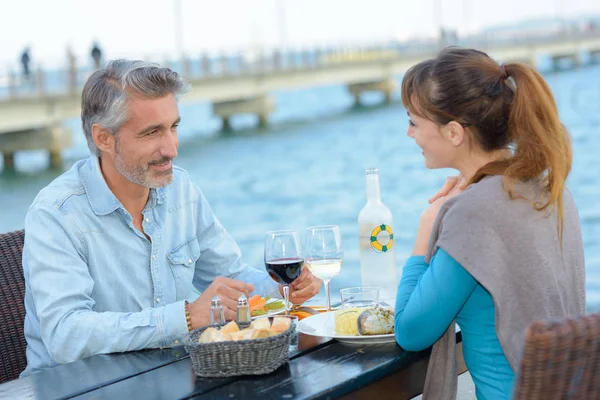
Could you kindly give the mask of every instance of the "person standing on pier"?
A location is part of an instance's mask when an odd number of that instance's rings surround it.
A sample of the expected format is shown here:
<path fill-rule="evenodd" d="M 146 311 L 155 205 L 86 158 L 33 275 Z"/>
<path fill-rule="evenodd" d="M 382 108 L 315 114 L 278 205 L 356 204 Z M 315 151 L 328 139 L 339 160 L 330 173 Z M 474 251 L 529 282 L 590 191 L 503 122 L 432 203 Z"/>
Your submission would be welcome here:
<path fill-rule="evenodd" d="M 91 56 L 93 60 L 94 64 L 94 69 L 98 69 L 101 67 L 102 57 L 102 52 L 97 42 L 94 42 L 93 45 L 91 52 Z"/>
<path fill-rule="evenodd" d="M 23 76 L 24 80 L 28 80 L 31 78 L 31 74 L 29 66 L 31 60 L 30 59 L 30 51 L 29 47 L 26 47 L 23 52 L 22 52 L 20 61 L 21 61 Z"/>
<path fill-rule="evenodd" d="M 76 57 L 70 45 L 67 49 L 67 60 L 68 74 L 69 92 L 74 93 L 76 89 L 77 85 L 77 62 Z"/>

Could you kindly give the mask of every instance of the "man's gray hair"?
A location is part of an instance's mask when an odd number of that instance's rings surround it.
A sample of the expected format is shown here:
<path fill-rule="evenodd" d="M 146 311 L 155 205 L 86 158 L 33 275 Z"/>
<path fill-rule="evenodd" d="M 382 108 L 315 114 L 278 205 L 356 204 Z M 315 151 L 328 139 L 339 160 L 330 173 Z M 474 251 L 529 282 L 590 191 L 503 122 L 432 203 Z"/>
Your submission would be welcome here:
<path fill-rule="evenodd" d="M 101 126 L 108 132 L 114 135 L 128 119 L 127 99 L 129 94 L 147 98 L 160 98 L 172 93 L 177 97 L 188 90 L 189 86 L 178 73 L 168 68 L 161 67 L 157 64 L 143 61 L 131 60 L 114 60 L 108 62 L 105 67 L 94 72 L 86 82 L 82 90 L 81 111 L 82 125 L 90 151 L 100 157 L 100 153 L 92 137 L 92 125 L 97 124 Z"/>

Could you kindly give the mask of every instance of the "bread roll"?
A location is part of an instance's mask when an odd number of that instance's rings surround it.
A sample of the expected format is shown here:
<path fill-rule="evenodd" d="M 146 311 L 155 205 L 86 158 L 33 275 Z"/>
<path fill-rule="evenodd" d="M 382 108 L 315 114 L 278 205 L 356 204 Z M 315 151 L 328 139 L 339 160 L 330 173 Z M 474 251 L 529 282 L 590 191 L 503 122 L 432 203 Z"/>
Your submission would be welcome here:
<path fill-rule="evenodd" d="M 251 322 L 251 327 L 255 329 L 264 330 L 268 330 L 272 327 L 268 318 L 257 318 Z"/>
<path fill-rule="evenodd" d="M 220 329 L 221 332 L 227 334 L 231 334 L 231 333 L 239 331 L 239 328 L 236 322 L 235 321 L 231 321 Z"/>
<path fill-rule="evenodd" d="M 270 327 L 271 332 L 280 333 L 287 331 L 290 327 L 291 323 L 291 319 L 290 318 L 282 317 L 275 317 L 272 324 L 271 329 Z"/>
<path fill-rule="evenodd" d="M 213 334 L 212 342 L 218 342 L 231 340 L 231 335 L 226 333 L 223 333 L 222 331 L 218 331 Z"/>
<path fill-rule="evenodd" d="M 219 332 L 218 330 L 212 327 L 210 327 L 205 330 L 200 336 L 198 340 L 199 343 L 209 343 L 215 341 L 213 340 L 215 333 Z"/>

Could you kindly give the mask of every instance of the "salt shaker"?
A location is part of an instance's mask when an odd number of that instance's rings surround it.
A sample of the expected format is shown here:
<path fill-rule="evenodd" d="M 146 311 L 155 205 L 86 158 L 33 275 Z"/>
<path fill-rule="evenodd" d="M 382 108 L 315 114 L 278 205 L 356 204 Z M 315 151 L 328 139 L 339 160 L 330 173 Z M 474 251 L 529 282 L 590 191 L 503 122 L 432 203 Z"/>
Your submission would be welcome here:
<path fill-rule="evenodd" d="M 221 324 L 225 322 L 224 311 L 219 296 L 214 296 L 211 302 L 210 315 L 210 325 L 216 325 Z"/>
<path fill-rule="evenodd" d="M 247 323 L 251 322 L 251 315 L 250 310 L 246 296 L 242 293 L 238 299 L 237 312 L 237 317 L 236 319 L 238 323 Z"/>

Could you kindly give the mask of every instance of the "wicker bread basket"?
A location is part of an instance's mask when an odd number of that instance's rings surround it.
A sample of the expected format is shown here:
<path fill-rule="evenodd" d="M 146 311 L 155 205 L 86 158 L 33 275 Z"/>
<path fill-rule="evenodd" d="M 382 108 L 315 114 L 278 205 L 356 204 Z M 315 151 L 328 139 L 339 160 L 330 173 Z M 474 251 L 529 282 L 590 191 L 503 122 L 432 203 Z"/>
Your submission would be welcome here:
<path fill-rule="evenodd" d="M 208 343 L 198 343 L 199 336 L 209 327 L 199 328 L 189 333 L 184 340 L 184 345 L 191 358 L 193 369 L 196 375 L 202 377 L 227 377 L 245 375 L 253 375 L 268 374 L 289 361 L 289 347 L 296 332 L 295 320 L 292 320 L 289 330 L 268 338 L 234 341 L 227 341 Z M 238 326 L 242 329 L 247 326 Z"/>

